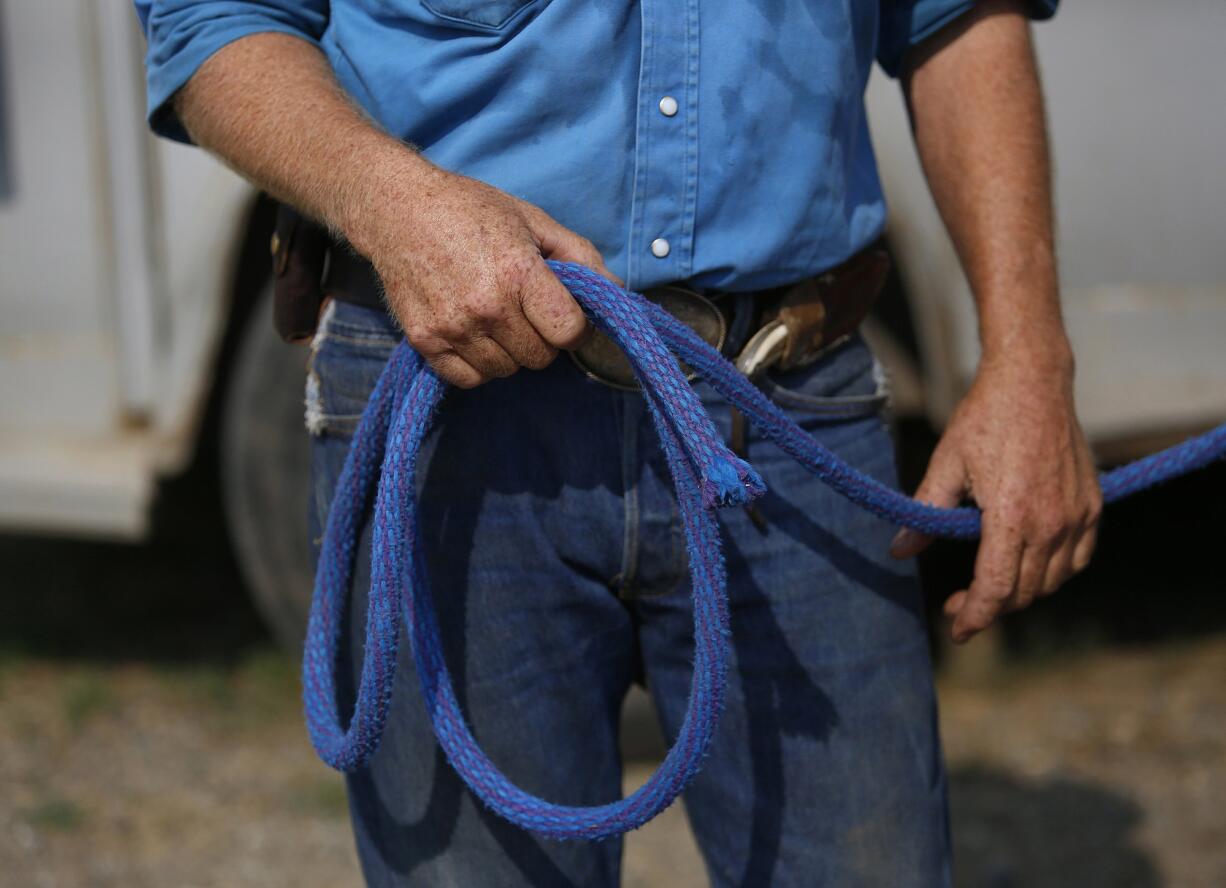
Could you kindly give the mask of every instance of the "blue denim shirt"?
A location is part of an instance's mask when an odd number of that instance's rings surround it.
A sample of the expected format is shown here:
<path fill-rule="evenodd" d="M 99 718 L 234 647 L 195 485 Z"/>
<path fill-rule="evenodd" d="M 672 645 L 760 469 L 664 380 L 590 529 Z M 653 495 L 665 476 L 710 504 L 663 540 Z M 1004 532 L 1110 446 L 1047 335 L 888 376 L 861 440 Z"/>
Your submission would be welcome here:
<path fill-rule="evenodd" d="M 596 244 L 612 270 L 636 288 L 689 279 L 698 286 L 749 290 L 790 282 L 836 264 L 873 240 L 883 228 L 886 211 L 866 123 L 863 93 L 874 58 L 891 74 L 897 73 L 906 50 L 973 6 L 970 0 L 323 0 L 135 0 L 147 38 L 148 105 L 155 130 L 186 139 L 167 102 L 211 53 L 246 34 L 271 31 L 295 34 L 320 46 L 347 91 L 388 131 L 419 146 L 431 160 L 531 201 Z M 1050 16 L 1058 0 L 1033 0 L 1031 10 L 1038 17 Z"/>

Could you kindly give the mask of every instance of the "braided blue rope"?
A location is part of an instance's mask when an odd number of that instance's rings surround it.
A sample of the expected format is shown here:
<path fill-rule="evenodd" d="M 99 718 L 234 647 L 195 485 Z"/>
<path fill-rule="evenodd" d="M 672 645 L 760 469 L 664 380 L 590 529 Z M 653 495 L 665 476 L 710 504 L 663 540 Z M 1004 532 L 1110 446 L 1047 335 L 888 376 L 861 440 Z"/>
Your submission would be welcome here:
<path fill-rule="evenodd" d="M 695 636 L 694 668 L 689 703 L 676 741 L 651 779 L 627 798 L 600 806 L 578 807 L 551 804 L 514 786 L 483 753 L 465 721 L 445 663 L 422 547 L 415 493 L 417 459 L 446 387 L 404 341 L 396 348 L 363 413 L 338 481 L 321 549 L 303 659 L 304 708 L 311 740 L 320 757 L 332 767 L 349 772 L 364 767 L 378 747 L 391 701 L 402 625 L 407 633 L 430 721 L 446 757 L 471 790 L 495 812 L 529 831 L 551 838 L 601 839 L 642 826 L 671 803 L 700 769 L 725 697 L 728 638 L 727 587 L 714 509 L 748 502 L 766 490 L 758 473 L 726 448 L 669 350 L 695 369 L 766 436 L 839 493 L 882 518 L 937 536 L 968 539 L 979 535 L 979 512 L 970 508 L 942 509 L 916 502 L 847 465 L 805 433 L 716 351 L 659 307 L 576 264 L 549 263 L 596 327 L 611 337 L 627 355 L 643 391 L 676 488 L 690 564 Z M 371 579 L 363 661 L 353 715 L 344 727 L 336 702 L 335 665 L 362 526 L 374 501 Z M 1225 426 L 1102 476 L 1104 498 L 1111 502 L 1226 456 Z"/>

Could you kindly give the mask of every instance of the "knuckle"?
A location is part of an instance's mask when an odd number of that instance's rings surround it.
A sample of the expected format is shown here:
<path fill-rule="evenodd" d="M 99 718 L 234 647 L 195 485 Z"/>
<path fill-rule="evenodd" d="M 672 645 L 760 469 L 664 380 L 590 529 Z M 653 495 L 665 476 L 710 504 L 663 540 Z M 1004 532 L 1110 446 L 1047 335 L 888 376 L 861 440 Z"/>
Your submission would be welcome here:
<path fill-rule="evenodd" d="M 483 294 L 472 295 L 467 299 L 468 312 L 470 316 L 480 322 L 496 322 L 505 320 L 507 316 L 507 307 L 505 301 L 492 294 Z"/>
<path fill-rule="evenodd" d="M 403 325 L 403 329 L 406 339 L 419 351 L 427 351 L 432 339 L 432 331 L 425 325 L 419 322 L 410 322 Z"/>
<path fill-rule="evenodd" d="M 534 270 L 538 257 L 517 251 L 507 251 L 500 259 L 498 263 L 498 276 L 501 283 L 510 290 L 517 292 L 529 281 Z"/>
<path fill-rule="evenodd" d="M 1028 522 L 1028 514 L 1023 504 L 1011 501 L 993 512 L 994 526 L 1008 531 L 1015 532 L 1026 526 Z"/>
<path fill-rule="evenodd" d="M 557 355 L 557 350 L 550 348 L 542 348 L 540 349 L 535 349 L 525 356 L 523 366 L 533 370 L 541 370 L 546 368 L 553 362 Z"/>
<path fill-rule="evenodd" d="M 981 609 L 999 610 L 1011 596 L 1013 591 L 1009 585 L 1001 580 L 989 580 L 981 585 L 980 590 Z"/>
<path fill-rule="evenodd" d="M 488 339 L 476 340 L 464 355 L 468 362 L 487 380 L 491 378 L 501 378 L 509 375 L 518 369 L 518 364 L 507 354 Z"/>
<path fill-rule="evenodd" d="M 478 373 L 461 361 L 452 353 L 447 353 L 430 360 L 429 363 L 436 373 L 450 384 L 462 389 L 469 389 L 474 387 L 482 381 Z"/>
<path fill-rule="evenodd" d="M 429 332 L 432 337 L 447 343 L 465 342 L 469 337 L 469 326 L 462 317 L 453 315 L 436 321 Z"/>
<path fill-rule="evenodd" d="M 1069 524 L 1063 515 L 1049 514 L 1041 517 L 1034 523 L 1033 538 L 1039 543 L 1049 545 L 1059 544 L 1069 533 Z"/>
<path fill-rule="evenodd" d="M 1043 547 L 1048 550 L 1053 550 L 1058 548 L 1066 542 L 1070 535 L 1071 529 L 1069 525 L 1062 522 L 1057 525 L 1045 525 L 1041 530 L 1038 540 Z"/>
<path fill-rule="evenodd" d="M 501 359 L 491 365 L 488 371 L 490 376 L 496 378 L 505 378 L 518 371 L 519 365 L 510 360 L 505 359 Z"/>
<path fill-rule="evenodd" d="M 990 589 L 986 594 L 987 604 L 994 613 L 998 613 L 1005 609 L 1010 601 L 1015 597 L 1013 590 L 1002 586 Z"/>
<path fill-rule="evenodd" d="M 424 325 L 415 325 L 405 330 L 405 336 L 411 346 L 422 355 L 442 354 L 450 350 L 446 339 L 437 332 L 433 327 Z"/>

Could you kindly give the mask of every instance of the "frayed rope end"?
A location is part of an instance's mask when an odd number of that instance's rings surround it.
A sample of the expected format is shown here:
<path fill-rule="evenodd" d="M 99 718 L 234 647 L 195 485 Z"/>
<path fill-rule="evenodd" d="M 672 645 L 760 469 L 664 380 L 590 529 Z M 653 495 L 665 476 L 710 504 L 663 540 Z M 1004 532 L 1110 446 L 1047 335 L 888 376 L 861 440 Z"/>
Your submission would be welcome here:
<path fill-rule="evenodd" d="M 733 463 L 747 495 L 746 502 L 750 502 L 765 494 L 767 488 L 763 479 L 754 467 L 749 463 L 737 457 L 732 457 Z"/>
<path fill-rule="evenodd" d="M 727 456 L 714 460 L 702 482 L 701 488 L 703 505 L 707 508 L 726 507 L 746 504 L 764 493 L 766 488 L 762 478 L 752 466 L 729 453 Z"/>

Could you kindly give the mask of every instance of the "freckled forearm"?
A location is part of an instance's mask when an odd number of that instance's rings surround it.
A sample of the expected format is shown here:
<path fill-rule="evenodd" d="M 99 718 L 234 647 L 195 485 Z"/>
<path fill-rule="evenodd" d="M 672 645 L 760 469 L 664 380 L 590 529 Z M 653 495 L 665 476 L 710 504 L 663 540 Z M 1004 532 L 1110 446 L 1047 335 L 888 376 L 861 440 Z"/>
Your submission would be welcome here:
<path fill-rule="evenodd" d="M 1061 316 L 1053 234 L 1050 164 L 1043 101 L 1029 31 L 1019 0 L 989 0 L 913 53 L 904 81 L 917 147 L 932 193 L 965 269 L 976 300 L 985 360 L 1020 357 L 1071 376 L 1072 360 Z"/>
<path fill-rule="evenodd" d="M 324 56 L 312 44 L 286 34 L 264 33 L 247 36 L 227 46 L 206 61 L 175 98 L 175 109 L 194 140 L 271 194 L 300 208 L 349 238 L 359 249 L 376 236 L 372 222 L 379 207 L 387 206 L 389 193 L 401 193 L 407 199 L 431 165 L 411 148 L 380 130 L 343 92 Z"/>

